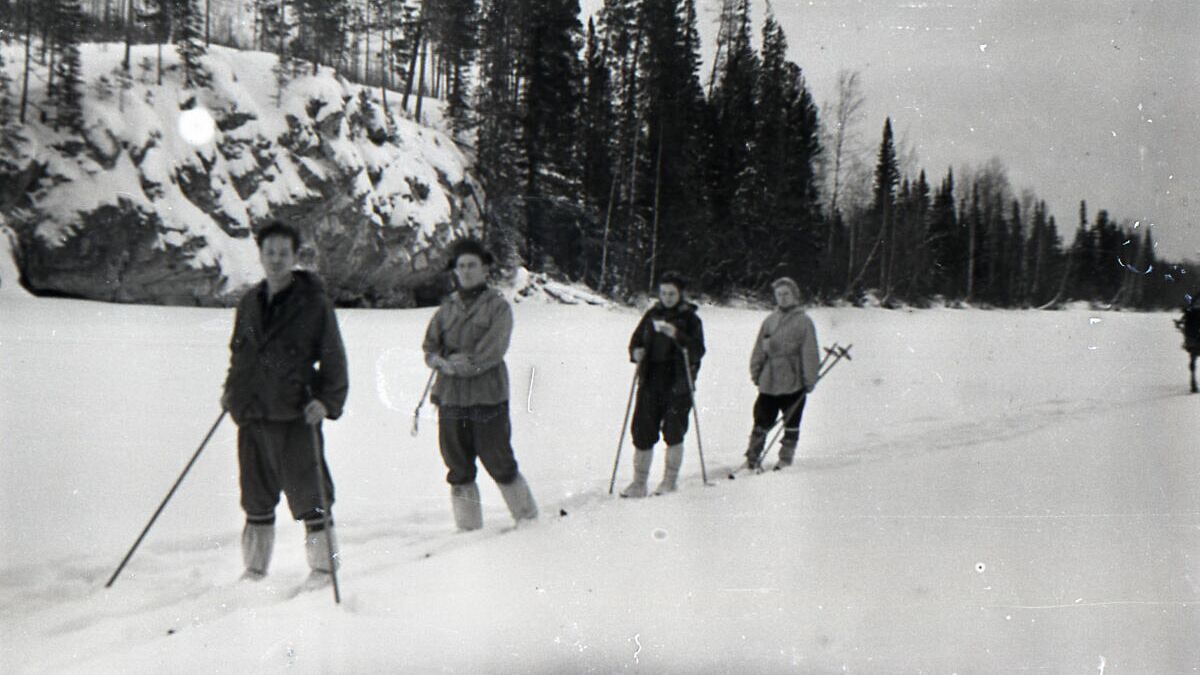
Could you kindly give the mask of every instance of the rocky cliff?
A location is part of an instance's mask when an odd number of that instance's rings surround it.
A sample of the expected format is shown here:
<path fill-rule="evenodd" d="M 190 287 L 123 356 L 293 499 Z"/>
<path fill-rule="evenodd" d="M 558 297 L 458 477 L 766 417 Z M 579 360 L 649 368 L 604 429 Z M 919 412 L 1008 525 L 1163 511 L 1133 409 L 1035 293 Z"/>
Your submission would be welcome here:
<path fill-rule="evenodd" d="M 379 93 L 347 82 L 328 71 L 279 79 L 274 55 L 213 47 L 205 61 L 214 75 L 211 89 L 183 90 L 170 52 L 161 86 L 147 62 L 155 47 L 135 47 L 133 77 L 121 78 L 119 45 L 84 45 L 83 57 L 87 80 L 84 138 L 68 135 L 35 118 L 19 129 L 20 139 L 0 162 L 0 206 L 18 240 L 17 261 L 31 291 L 121 302 L 215 305 L 232 303 L 245 288 L 262 277 L 252 233 L 272 219 L 298 224 L 307 239 L 300 258 L 323 276 L 338 303 L 393 307 L 413 305 L 415 292 L 435 277 L 445 245 L 455 236 L 478 230 L 481 195 L 470 173 L 470 159 L 447 133 L 403 117 L 394 93 L 386 110 Z M 33 100 L 44 100 L 44 92 L 33 90 Z M 8 54 L 9 68 L 20 61 Z"/>

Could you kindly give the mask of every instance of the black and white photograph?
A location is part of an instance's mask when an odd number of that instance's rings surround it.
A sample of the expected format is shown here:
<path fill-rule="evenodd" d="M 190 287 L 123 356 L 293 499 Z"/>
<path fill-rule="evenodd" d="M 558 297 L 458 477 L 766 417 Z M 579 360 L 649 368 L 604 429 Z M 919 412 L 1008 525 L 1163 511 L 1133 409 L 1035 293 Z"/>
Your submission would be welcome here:
<path fill-rule="evenodd" d="M 1200 673 L 1200 2 L 1177 0 L 0 0 L 0 623 L 0 673 L 800 673 L 805 674 Z"/>

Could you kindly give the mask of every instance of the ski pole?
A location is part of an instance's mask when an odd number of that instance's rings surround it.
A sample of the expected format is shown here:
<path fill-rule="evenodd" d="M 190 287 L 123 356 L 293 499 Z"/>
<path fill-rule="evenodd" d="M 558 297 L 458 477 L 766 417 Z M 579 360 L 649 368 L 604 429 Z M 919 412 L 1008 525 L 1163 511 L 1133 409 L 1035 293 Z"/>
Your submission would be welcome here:
<path fill-rule="evenodd" d="M 639 378 L 641 367 L 641 362 L 639 361 L 635 370 L 631 384 L 630 390 L 616 453 L 616 457 L 610 481 L 609 494 L 613 494 L 625 432 L 628 425 L 634 394 Z"/>
<path fill-rule="evenodd" d="M 832 348 L 826 348 L 827 356 L 822 361 L 822 367 L 831 355 L 833 358 L 823 370 L 819 367 L 817 376 L 814 385 L 830 372 L 837 362 L 844 358 L 852 360 L 849 354 L 850 345 L 843 348 L 839 347 L 835 344 Z M 789 408 L 785 415 L 780 421 L 781 426 L 773 435 L 770 441 L 765 447 L 760 463 L 766 459 L 774 445 L 779 439 L 786 428 L 786 422 L 806 400 L 807 394 L 806 392 Z"/>
<path fill-rule="evenodd" d="M 818 373 L 822 370 L 828 361 L 836 352 L 838 345 L 835 341 L 831 347 L 824 348 L 825 353 L 818 365 Z M 790 416 L 790 412 L 773 422 L 767 433 L 774 432 L 777 427 L 785 423 L 786 419 Z M 735 478 L 736 474 L 743 468 L 748 468 L 748 466 L 744 466 L 733 470 L 727 475 L 731 480 Z M 764 445 L 763 459 L 765 457 L 774 441 L 774 435 L 770 444 Z"/>
<path fill-rule="evenodd" d="M 330 517 L 330 505 L 325 481 L 324 460 L 322 453 L 322 445 L 317 424 L 311 424 L 310 429 L 312 442 L 315 456 L 319 498 L 320 498 L 325 537 L 326 537 L 328 558 L 335 604 L 340 604 L 340 591 L 338 581 L 332 530 L 332 521 Z"/>
<path fill-rule="evenodd" d="M 821 372 L 830 358 L 835 354 L 838 347 L 836 342 L 830 347 L 823 348 L 826 353 L 824 357 L 821 360 L 818 367 L 818 380 L 819 382 Z M 785 416 L 778 419 L 773 423 L 768 431 L 773 432 L 779 425 L 783 423 L 787 416 Z"/>
<path fill-rule="evenodd" d="M 413 424 L 411 434 L 415 438 L 419 432 L 418 423 L 419 425 L 419 415 L 431 389 L 436 374 L 436 370 L 431 369 L 431 371 L 423 392 L 422 396 L 413 414 Z"/>
<path fill-rule="evenodd" d="M 226 415 L 227 411 L 224 408 L 179 476 L 135 542 L 105 585 L 106 588 L 111 587 L 117 578 L 140 545 L 150 529 L 164 509 L 168 502 L 174 494 Z"/>
<path fill-rule="evenodd" d="M 698 407 L 695 397 L 695 391 L 693 378 L 687 349 L 682 347 L 682 352 L 685 365 L 685 371 L 687 378 L 692 405 L 692 409 L 696 428 L 696 435 L 702 472 L 702 479 L 705 486 L 710 485 L 707 476 L 703 452 L 700 424 L 698 413 Z"/>

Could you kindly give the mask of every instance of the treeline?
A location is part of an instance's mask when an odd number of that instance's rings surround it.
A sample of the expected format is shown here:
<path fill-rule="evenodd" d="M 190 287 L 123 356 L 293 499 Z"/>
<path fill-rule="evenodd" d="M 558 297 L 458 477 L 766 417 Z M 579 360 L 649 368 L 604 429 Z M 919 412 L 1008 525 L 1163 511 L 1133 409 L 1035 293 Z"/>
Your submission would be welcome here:
<path fill-rule="evenodd" d="M 476 153 L 478 173 L 486 191 L 486 234 L 508 263 L 554 272 L 618 296 L 646 291 L 659 272 L 672 267 L 692 277 L 701 291 L 717 296 L 763 292 L 772 278 L 790 274 L 818 300 L 920 305 L 939 300 L 1005 307 L 1044 307 L 1078 300 L 1124 307 L 1175 306 L 1192 285 L 1188 268 L 1157 258 L 1150 228 L 1114 221 L 1103 209 L 1091 217 L 1083 204 L 1071 239 L 1032 189 L 1015 192 L 999 159 L 929 178 L 884 121 L 878 144 L 859 142 L 863 99 L 857 73 L 840 73 L 835 99 L 818 108 L 800 66 L 787 59 L 787 37 L 769 10 L 756 26 L 750 0 L 722 0 L 712 68 L 702 69 L 696 0 L 609 0 L 583 25 L 577 0 L 87 0 L 0 0 L 0 21 L 5 39 L 25 46 L 26 59 L 47 67 L 50 100 L 36 105 L 44 120 L 73 129 L 78 120 L 78 39 L 108 39 L 176 45 L 184 59 L 183 76 L 191 86 L 207 85 L 199 55 L 209 42 L 264 49 L 280 55 L 279 82 L 323 65 L 354 81 L 379 86 L 383 104 L 421 119 L 423 97 L 439 97 L 455 134 Z M 24 86 L 0 80 L 1 114 L 24 122 L 27 104 Z"/>

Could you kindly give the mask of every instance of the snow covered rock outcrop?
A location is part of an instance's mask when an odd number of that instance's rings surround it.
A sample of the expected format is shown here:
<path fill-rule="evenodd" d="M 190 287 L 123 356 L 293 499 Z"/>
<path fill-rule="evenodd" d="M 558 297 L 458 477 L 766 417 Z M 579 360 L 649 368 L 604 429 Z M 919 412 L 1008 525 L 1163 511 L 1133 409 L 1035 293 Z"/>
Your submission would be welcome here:
<path fill-rule="evenodd" d="M 271 219 L 281 219 L 300 226 L 307 240 L 300 260 L 321 273 L 338 303 L 380 306 L 411 306 L 415 289 L 430 282 L 440 269 L 439 258 L 449 240 L 479 227 L 479 199 L 468 159 L 448 135 L 400 116 L 397 96 L 386 113 L 376 90 L 347 83 L 326 69 L 277 84 L 274 55 L 212 47 L 205 61 L 213 74 L 212 89 L 184 90 L 179 72 L 169 69 L 159 86 L 149 61 L 155 46 L 134 47 L 132 77 L 121 82 L 122 45 L 85 45 L 82 53 L 87 85 L 84 144 L 32 116 L 21 132 L 25 139 L 0 183 L 25 186 L 0 202 L 19 241 L 23 274 L 31 290 L 119 302 L 228 305 L 262 274 L 252 233 Z M 10 72 L 20 60 L 9 50 L 6 59 Z M 177 62 L 173 50 L 163 50 L 168 67 Z M 206 110 L 215 124 L 205 129 L 206 116 L 195 111 Z"/>

